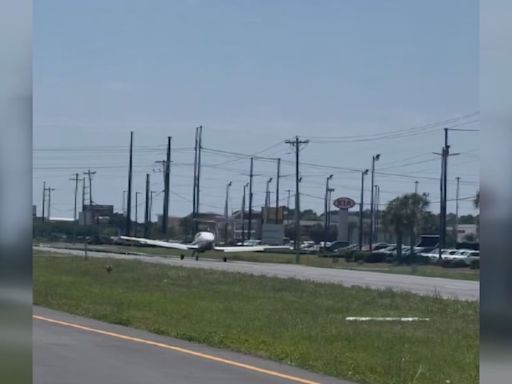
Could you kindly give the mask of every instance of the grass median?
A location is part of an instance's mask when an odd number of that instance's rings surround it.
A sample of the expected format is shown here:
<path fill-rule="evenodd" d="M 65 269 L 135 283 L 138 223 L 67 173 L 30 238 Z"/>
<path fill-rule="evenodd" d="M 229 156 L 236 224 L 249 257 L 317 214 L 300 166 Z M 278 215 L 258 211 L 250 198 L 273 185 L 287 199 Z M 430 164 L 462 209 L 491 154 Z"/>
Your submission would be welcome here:
<path fill-rule="evenodd" d="M 385 384 L 478 383 L 479 372 L 479 320 L 478 303 L 442 299 L 438 297 L 422 297 L 412 294 L 340 286 L 222 272 L 172 267 L 129 261 L 48 256 L 37 252 L 34 261 L 34 300 L 35 304 L 113 323 L 125 325 L 179 338 L 260 356 L 337 377 L 351 379 L 359 383 Z M 431 318 L 428 322 L 404 323 L 346 322 L 346 316 L 414 316 Z M 113 273 L 107 274 L 105 270 L 106 262 L 113 266 Z"/>
<path fill-rule="evenodd" d="M 455 268 L 447 268 L 437 265 L 399 265 L 388 263 L 367 263 L 359 264 L 355 262 L 348 262 L 343 258 L 320 257 L 315 254 L 302 254 L 300 257 L 300 264 L 302 265 L 326 268 L 336 268 L 354 270 L 370 271 L 386 273 L 412 275 L 466 280 L 479 281 L 480 277 L 480 271 L 471 269 L 467 267 Z M 226 253 L 211 251 L 199 254 L 201 258 L 220 259 L 226 257 L 230 260 L 239 261 L 291 264 L 295 263 L 295 254 L 287 253 L 255 252 L 240 252 Z M 137 246 L 117 246 L 106 245 L 102 246 L 90 246 L 90 250 L 124 253 L 122 252 L 160 256 L 179 257 L 182 253 L 187 257 L 191 257 L 191 252 L 165 248 Z M 72 247 L 72 245 L 66 244 L 58 244 L 58 246 L 67 246 Z M 82 249 L 83 245 L 76 245 L 75 248 Z"/>

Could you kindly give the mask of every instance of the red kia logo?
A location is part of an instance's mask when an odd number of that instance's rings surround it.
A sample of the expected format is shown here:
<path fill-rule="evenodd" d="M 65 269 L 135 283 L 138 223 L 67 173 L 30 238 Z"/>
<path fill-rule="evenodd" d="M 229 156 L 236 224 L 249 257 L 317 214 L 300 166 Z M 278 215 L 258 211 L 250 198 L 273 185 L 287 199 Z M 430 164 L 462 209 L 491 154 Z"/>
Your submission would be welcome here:
<path fill-rule="evenodd" d="M 334 200 L 333 205 L 338 208 L 341 209 L 348 209 L 353 208 L 356 204 L 357 203 L 353 200 L 347 197 L 341 197 Z"/>

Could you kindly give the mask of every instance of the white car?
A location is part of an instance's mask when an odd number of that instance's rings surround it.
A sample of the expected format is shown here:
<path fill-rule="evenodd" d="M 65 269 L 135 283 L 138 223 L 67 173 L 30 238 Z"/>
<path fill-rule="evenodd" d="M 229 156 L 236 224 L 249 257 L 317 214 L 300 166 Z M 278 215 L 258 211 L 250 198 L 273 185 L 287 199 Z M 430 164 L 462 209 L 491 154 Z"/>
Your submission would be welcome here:
<path fill-rule="evenodd" d="M 479 251 L 472 250 L 466 249 L 460 249 L 455 253 L 450 255 L 445 258 L 447 260 L 453 261 L 457 261 L 459 260 L 464 261 L 466 265 L 470 265 L 473 260 L 479 260 Z"/>
<path fill-rule="evenodd" d="M 420 252 L 419 254 L 420 256 L 427 257 L 433 262 L 437 261 L 439 258 L 439 249 L 437 248 L 434 249 L 428 252 Z M 449 255 L 449 251 L 453 251 L 451 250 L 443 249 L 441 257 L 443 261 L 447 255 L 448 257 Z"/>

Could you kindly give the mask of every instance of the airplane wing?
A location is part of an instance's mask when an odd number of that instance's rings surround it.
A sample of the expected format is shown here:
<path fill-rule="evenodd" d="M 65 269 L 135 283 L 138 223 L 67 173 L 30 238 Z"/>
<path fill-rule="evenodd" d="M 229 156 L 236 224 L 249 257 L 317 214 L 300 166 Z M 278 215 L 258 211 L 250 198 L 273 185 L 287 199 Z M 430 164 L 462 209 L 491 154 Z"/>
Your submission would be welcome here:
<path fill-rule="evenodd" d="M 121 239 L 140 243 L 141 244 L 151 245 L 160 247 L 176 249 L 182 250 L 197 249 L 196 245 L 162 241 L 143 238 L 130 237 L 126 236 L 120 236 Z"/>
<path fill-rule="evenodd" d="M 241 252 L 262 252 L 269 249 L 284 249 L 289 250 L 290 248 L 286 246 L 239 246 L 221 247 L 217 247 L 217 246 L 212 250 L 226 252 L 226 253 Z"/>

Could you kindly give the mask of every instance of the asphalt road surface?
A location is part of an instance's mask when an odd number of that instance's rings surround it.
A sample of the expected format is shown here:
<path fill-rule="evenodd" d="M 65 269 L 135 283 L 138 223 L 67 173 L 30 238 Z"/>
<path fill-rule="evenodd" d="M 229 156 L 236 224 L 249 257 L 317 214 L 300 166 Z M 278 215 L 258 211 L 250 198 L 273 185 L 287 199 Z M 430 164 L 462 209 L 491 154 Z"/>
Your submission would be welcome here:
<path fill-rule="evenodd" d="M 92 257 L 131 260 L 137 260 L 150 263 L 225 271 L 251 274 L 282 278 L 291 278 L 310 281 L 341 284 L 345 286 L 360 286 L 378 289 L 392 289 L 400 291 L 407 291 L 421 295 L 432 295 L 437 294 L 446 298 L 454 298 L 464 300 L 479 300 L 479 282 L 473 281 L 395 274 L 375 272 L 325 268 L 286 264 L 230 261 L 225 263 L 221 261 L 204 259 L 198 261 L 188 258 L 181 260 L 176 257 L 169 257 L 130 255 L 90 251 L 87 256 Z M 84 257 L 84 251 L 74 250 L 35 246 L 35 250 L 45 251 L 67 255 Z"/>
<path fill-rule="evenodd" d="M 283 384 L 301 383 L 306 384 L 350 384 L 349 382 L 311 373 L 300 369 L 265 360 L 153 334 L 129 328 L 100 322 L 39 307 L 34 307 L 33 347 L 34 355 L 33 384 L 170 384 L 254 384 L 258 383 Z"/>

